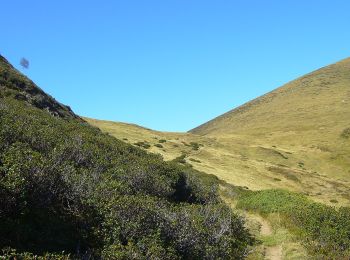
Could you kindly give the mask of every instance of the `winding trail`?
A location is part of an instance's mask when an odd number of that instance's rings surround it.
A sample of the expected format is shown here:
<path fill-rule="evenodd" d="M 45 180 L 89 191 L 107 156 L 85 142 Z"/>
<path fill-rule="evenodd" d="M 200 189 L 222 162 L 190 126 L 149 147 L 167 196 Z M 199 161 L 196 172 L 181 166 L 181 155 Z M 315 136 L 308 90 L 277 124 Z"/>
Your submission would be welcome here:
<path fill-rule="evenodd" d="M 264 246 L 265 252 L 265 259 L 272 260 L 282 260 L 282 247 L 281 245 L 278 245 L 274 246 Z M 269 236 L 273 234 L 273 231 L 269 222 L 265 219 L 258 215 L 254 215 L 254 219 L 259 222 L 261 226 L 260 229 L 260 234 L 263 236 Z"/>
<path fill-rule="evenodd" d="M 265 258 L 271 260 L 281 260 L 282 258 L 282 249 L 281 245 L 277 245 L 277 246 L 270 247 L 266 247 L 265 252 Z"/>
<path fill-rule="evenodd" d="M 259 214 L 251 213 L 240 209 L 240 213 L 247 219 L 259 224 L 260 226 L 259 232 L 261 236 L 269 236 L 273 235 L 273 230 L 269 222 Z M 283 258 L 283 251 L 282 246 L 283 245 L 279 244 L 274 246 L 263 245 L 264 247 L 264 259 L 269 260 L 282 260 Z M 232 207 L 234 209 L 236 209 L 236 201 L 230 198 L 224 197 L 222 197 L 226 203 Z M 220 186 L 220 188 L 224 190 L 225 188 L 226 187 Z"/>

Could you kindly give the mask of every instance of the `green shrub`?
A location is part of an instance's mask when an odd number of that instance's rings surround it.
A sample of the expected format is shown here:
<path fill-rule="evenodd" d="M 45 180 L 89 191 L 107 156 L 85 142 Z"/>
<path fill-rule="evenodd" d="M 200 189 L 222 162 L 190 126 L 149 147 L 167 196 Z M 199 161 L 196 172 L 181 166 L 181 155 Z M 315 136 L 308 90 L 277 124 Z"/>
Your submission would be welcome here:
<path fill-rule="evenodd" d="M 195 142 L 190 142 L 190 147 L 191 145 L 192 149 L 196 151 L 199 150 L 201 145 Z"/>
<path fill-rule="evenodd" d="M 134 143 L 134 145 L 141 147 L 145 149 L 149 149 L 151 146 L 148 142 L 144 141 L 143 142 L 141 141 Z"/>
<path fill-rule="evenodd" d="M 186 158 L 185 160 L 186 156 L 186 155 L 187 154 L 183 153 L 181 155 L 172 160 L 173 162 L 177 163 L 186 164 Z"/>
<path fill-rule="evenodd" d="M 201 163 L 201 161 L 193 158 L 190 158 L 189 160 L 197 163 Z"/>
<path fill-rule="evenodd" d="M 345 129 L 344 129 L 342 133 L 341 132 L 341 137 L 346 139 L 350 138 L 350 127 Z"/>

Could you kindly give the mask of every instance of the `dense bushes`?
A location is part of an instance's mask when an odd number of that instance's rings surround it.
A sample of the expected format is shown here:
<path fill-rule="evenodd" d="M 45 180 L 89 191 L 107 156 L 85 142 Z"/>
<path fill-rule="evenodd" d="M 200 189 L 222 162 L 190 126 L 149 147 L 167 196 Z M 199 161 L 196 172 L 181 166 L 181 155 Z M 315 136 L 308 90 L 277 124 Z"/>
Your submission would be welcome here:
<path fill-rule="evenodd" d="M 63 107 L 57 105 L 62 111 L 54 113 L 47 108 L 43 110 L 35 104 L 30 96 L 32 89 L 27 87 L 28 81 L 21 76 L 15 80 L 11 80 L 11 88 L 7 88 L 8 79 L 18 75 L 7 67 L 6 77 L 1 74 L 4 70 L 0 70 L 0 249 L 13 248 L 17 250 L 5 249 L 3 256 L 31 257 L 35 255 L 56 254 L 62 255 L 62 259 L 69 257 L 93 257 L 109 259 L 177 259 L 216 258 L 220 259 L 242 258 L 246 253 L 245 248 L 252 243 L 252 239 L 244 227 L 242 220 L 220 201 L 217 194 L 217 178 L 178 165 L 174 162 L 164 163 L 159 156 L 149 154 L 144 151 L 113 138 L 88 125 Z M 16 91 L 27 97 L 19 100 Z M 0 60 L 0 68 L 5 65 Z M 56 106 L 48 104 L 52 109 Z"/>
<path fill-rule="evenodd" d="M 285 225 L 299 235 L 305 238 L 308 248 L 311 252 L 319 257 L 340 258 L 346 258 L 350 257 L 350 208 L 342 208 L 338 209 L 318 203 L 312 202 L 303 195 L 282 190 L 267 190 L 255 192 L 246 191 L 241 194 L 237 207 L 259 212 L 262 214 L 277 213 L 281 215 Z"/>
<path fill-rule="evenodd" d="M 231 212 L 229 208 L 221 204 L 201 206 L 195 204 L 191 205 L 181 204 L 176 206 L 172 206 L 165 202 L 149 197 L 144 197 L 133 196 L 129 197 L 124 197 L 114 202 L 109 217 L 108 227 L 105 233 L 108 234 L 108 238 L 118 242 L 104 249 L 103 255 L 107 258 L 112 258 L 120 252 L 129 254 L 130 249 L 137 256 L 136 259 L 175 259 L 179 257 L 179 251 L 182 258 L 195 259 L 209 258 L 214 259 L 227 258 L 229 255 L 238 257 L 243 257 L 246 253 L 246 246 L 251 240 L 241 231 L 244 229 L 242 220 Z"/>

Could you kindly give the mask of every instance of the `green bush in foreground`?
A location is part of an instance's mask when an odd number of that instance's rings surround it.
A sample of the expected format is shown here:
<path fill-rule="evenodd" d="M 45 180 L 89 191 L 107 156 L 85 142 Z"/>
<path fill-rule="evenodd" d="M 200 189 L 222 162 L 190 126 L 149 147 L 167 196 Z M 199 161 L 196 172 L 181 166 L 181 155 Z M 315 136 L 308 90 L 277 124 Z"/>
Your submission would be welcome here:
<path fill-rule="evenodd" d="M 286 226 L 304 238 L 307 242 L 308 249 L 317 256 L 326 256 L 332 258 L 346 258 L 350 257 L 350 208 L 342 208 L 338 209 L 318 203 L 312 202 L 303 195 L 283 190 L 265 190 L 255 192 L 247 191 L 242 193 L 239 199 L 238 207 L 249 210 L 258 212 L 262 214 L 279 213 L 282 217 Z"/>

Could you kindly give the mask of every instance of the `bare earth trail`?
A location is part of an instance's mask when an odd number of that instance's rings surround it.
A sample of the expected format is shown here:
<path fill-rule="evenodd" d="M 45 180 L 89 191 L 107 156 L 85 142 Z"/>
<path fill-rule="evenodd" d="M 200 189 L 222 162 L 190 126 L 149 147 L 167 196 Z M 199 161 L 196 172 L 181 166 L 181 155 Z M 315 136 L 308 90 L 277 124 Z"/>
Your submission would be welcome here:
<path fill-rule="evenodd" d="M 273 231 L 271 226 L 269 222 L 265 219 L 259 215 L 248 213 L 250 214 L 246 214 L 246 218 L 252 219 L 260 224 L 260 235 L 263 236 L 269 236 L 273 235 Z M 268 246 L 264 245 L 264 258 L 268 260 L 282 260 L 282 246 L 280 245 L 272 246 Z"/>
<path fill-rule="evenodd" d="M 265 253 L 265 258 L 271 260 L 278 260 L 282 259 L 282 248 L 279 244 L 279 246 L 267 247 Z"/>
<path fill-rule="evenodd" d="M 260 239 L 265 237 L 274 236 L 274 231 L 269 221 L 258 214 L 249 212 L 236 208 L 236 201 L 226 196 L 222 196 L 222 198 L 227 204 L 231 206 L 231 208 L 239 212 L 245 219 L 247 224 L 247 228 L 255 235 Z M 269 245 L 263 242 L 263 252 L 261 252 L 259 259 L 262 257 L 267 260 L 282 260 L 283 253 L 282 244 L 280 243 L 276 245 Z M 257 259 L 254 257 L 248 257 L 248 259 Z M 225 188 L 221 186 L 221 191 L 225 190 Z"/>
<path fill-rule="evenodd" d="M 275 246 L 265 247 L 265 258 L 271 260 L 278 260 L 282 259 L 282 247 L 281 245 L 277 245 Z M 272 235 L 272 229 L 270 225 L 265 219 L 261 218 L 259 222 L 260 222 L 261 226 L 260 230 L 260 234 L 263 236 L 267 236 Z"/>

